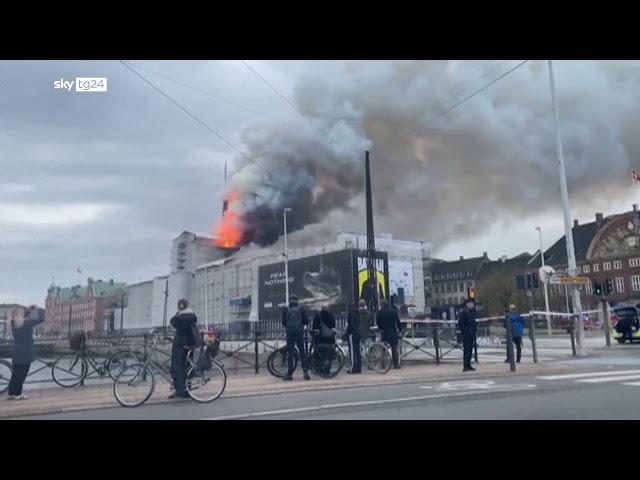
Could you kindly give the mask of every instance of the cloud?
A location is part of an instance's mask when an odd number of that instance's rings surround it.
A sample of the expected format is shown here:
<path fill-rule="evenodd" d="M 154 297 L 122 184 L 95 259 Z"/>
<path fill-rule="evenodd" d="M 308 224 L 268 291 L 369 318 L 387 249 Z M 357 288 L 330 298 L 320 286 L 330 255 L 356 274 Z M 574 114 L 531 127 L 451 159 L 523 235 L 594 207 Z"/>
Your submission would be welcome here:
<path fill-rule="evenodd" d="M 111 215 L 124 208 L 120 205 L 76 204 L 65 205 L 61 204 L 52 206 L 47 204 L 31 205 L 12 203 L 0 203 L 0 224 L 10 228 L 15 228 L 16 226 L 57 228 L 69 228 L 95 222 L 107 215 Z"/>

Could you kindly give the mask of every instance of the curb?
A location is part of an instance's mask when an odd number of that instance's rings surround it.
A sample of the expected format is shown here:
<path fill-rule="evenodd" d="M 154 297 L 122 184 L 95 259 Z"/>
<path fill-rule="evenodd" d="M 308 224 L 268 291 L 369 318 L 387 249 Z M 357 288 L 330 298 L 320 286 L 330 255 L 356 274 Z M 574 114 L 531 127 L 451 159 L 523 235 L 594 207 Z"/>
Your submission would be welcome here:
<path fill-rule="evenodd" d="M 461 379 L 461 373 L 435 377 L 412 377 L 382 382 L 378 381 L 365 381 L 357 383 L 324 385 L 314 387 L 312 382 L 308 386 L 297 386 L 286 390 L 266 388 L 259 390 L 227 394 L 220 398 L 247 398 L 266 395 L 284 395 L 288 394 L 337 390 L 347 389 L 379 387 L 401 385 L 408 385 L 427 382 L 451 381 Z M 66 407 L 46 406 L 26 412 L 6 413 L 0 412 L 0 418 L 8 419 L 60 413 L 67 413 L 79 411 L 101 410 L 107 408 L 121 408 L 115 399 L 111 398 L 107 401 L 89 405 L 81 405 Z M 481 378 L 498 378 L 522 374 L 524 372 L 493 372 L 481 375 Z M 166 399 L 155 399 L 151 398 L 145 405 L 161 405 L 175 403 L 175 401 Z M 541 372 L 525 372 L 524 375 L 535 375 Z M 540 370 L 554 367 L 549 366 Z"/>

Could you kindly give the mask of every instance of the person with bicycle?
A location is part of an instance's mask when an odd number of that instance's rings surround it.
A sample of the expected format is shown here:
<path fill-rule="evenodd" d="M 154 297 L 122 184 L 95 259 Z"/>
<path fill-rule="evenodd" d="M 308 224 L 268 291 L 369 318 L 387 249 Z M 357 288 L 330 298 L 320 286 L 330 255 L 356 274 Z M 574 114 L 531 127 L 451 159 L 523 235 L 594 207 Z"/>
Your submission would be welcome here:
<path fill-rule="evenodd" d="M 282 324 L 286 331 L 287 355 L 287 364 L 288 368 L 287 375 L 283 376 L 283 381 L 292 381 L 295 368 L 294 363 L 294 359 L 296 355 L 296 346 L 299 353 L 303 372 L 303 377 L 306 381 L 311 379 L 308 373 L 308 365 L 304 345 L 304 329 L 309 323 L 306 311 L 299 306 L 299 301 L 296 295 L 289 296 L 289 307 L 284 309 L 282 317 Z"/>
<path fill-rule="evenodd" d="M 362 369 L 361 346 L 361 319 L 358 311 L 355 305 L 350 305 L 347 321 L 347 326 L 346 333 L 348 337 L 350 358 L 351 362 L 351 371 L 348 373 L 355 374 L 360 374 Z"/>
<path fill-rule="evenodd" d="M 199 341 L 199 335 L 197 329 L 197 317 L 193 311 L 188 308 L 188 301 L 182 298 L 178 303 L 178 311 L 174 317 L 170 320 L 170 324 L 176 331 L 173 341 L 171 357 L 171 375 L 173 380 L 174 392 L 168 399 L 186 398 L 190 398 L 186 391 L 187 371 L 188 366 L 187 359 L 190 348 L 198 345 Z"/>
<path fill-rule="evenodd" d="M 382 341 L 388 343 L 391 348 L 394 369 L 400 369 L 398 349 L 399 335 L 402 331 L 402 325 L 396 311 L 390 308 L 389 302 L 385 299 L 380 300 L 380 309 L 376 315 L 376 323 L 382 334 Z"/>
<path fill-rule="evenodd" d="M 314 365 L 322 363 L 320 370 L 327 376 L 331 370 L 331 364 L 335 357 L 336 321 L 330 310 L 329 304 L 326 303 L 321 306 L 321 311 L 315 316 L 312 324 L 312 328 L 315 334 L 314 339 L 315 352 L 313 356 Z"/>
<path fill-rule="evenodd" d="M 371 329 L 373 326 L 373 316 L 371 312 L 367 309 L 366 301 L 362 298 L 358 303 L 358 311 L 360 319 L 360 332 L 361 342 L 368 342 L 372 336 Z"/>

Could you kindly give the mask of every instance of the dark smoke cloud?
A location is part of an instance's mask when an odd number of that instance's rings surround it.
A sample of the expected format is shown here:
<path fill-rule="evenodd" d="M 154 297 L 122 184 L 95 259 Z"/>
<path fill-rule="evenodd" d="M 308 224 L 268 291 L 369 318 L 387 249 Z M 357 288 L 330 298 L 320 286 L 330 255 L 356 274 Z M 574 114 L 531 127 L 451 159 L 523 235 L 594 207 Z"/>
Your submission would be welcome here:
<path fill-rule="evenodd" d="M 559 182 L 546 62 L 532 61 L 477 96 L 433 122 L 426 122 L 519 62 L 387 61 L 362 61 L 348 64 L 342 74 L 331 78 L 309 77 L 301 79 L 295 88 L 294 101 L 315 126 L 302 119 L 295 127 L 260 124 L 246 128 L 242 139 L 252 163 L 245 160 L 239 161 L 229 189 L 252 197 L 242 205 L 251 239 L 263 246 L 275 243 L 282 231 L 282 208 L 289 207 L 295 211 L 287 217 L 290 232 L 321 223 L 326 227 L 315 232 L 334 232 L 341 229 L 364 230 L 363 163 L 365 149 L 372 150 L 372 170 L 377 231 L 388 231 L 399 237 L 431 240 L 435 248 L 471 234 L 483 234 L 495 221 L 544 213 L 559 205 Z M 636 131 L 640 120 L 640 64 L 633 62 L 590 62 L 566 61 L 555 63 L 558 100 L 566 167 L 572 204 L 577 211 L 590 210 L 630 192 L 630 171 L 640 154 L 640 137 Z M 467 81 L 467 87 L 451 94 L 453 87 Z"/>

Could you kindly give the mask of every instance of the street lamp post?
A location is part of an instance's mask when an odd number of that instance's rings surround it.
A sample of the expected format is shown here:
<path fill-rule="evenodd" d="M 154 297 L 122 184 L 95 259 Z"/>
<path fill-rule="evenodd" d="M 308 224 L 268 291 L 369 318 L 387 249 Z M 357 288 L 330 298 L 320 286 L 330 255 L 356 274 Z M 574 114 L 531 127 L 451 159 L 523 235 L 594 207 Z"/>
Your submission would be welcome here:
<path fill-rule="evenodd" d="M 564 222 L 568 264 L 570 276 L 575 277 L 577 274 L 577 269 L 570 208 L 568 194 L 568 190 L 559 123 L 559 117 L 555 92 L 555 84 L 552 60 L 548 60 L 550 87 L 556 139 L 557 159 L 558 162 Z M 582 322 L 582 310 L 579 286 L 575 284 L 572 288 L 573 314 L 575 322 L 577 318 L 576 332 L 576 352 L 578 356 L 586 356 L 587 353 L 584 330 Z"/>
<path fill-rule="evenodd" d="M 544 290 L 545 307 L 546 317 L 549 337 L 552 335 L 551 318 L 549 311 L 548 287 L 546 282 L 543 282 Z M 541 262 L 543 268 L 545 265 L 544 253 L 542 237 L 541 227 L 535 227 L 539 234 L 540 250 Z"/>
<path fill-rule="evenodd" d="M 291 208 L 284 208 L 284 251 L 285 273 L 285 304 L 288 305 L 289 299 L 289 283 L 288 260 L 288 254 L 287 231 L 287 213 L 292 211 Z"/>

